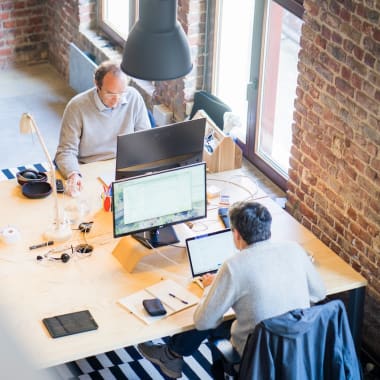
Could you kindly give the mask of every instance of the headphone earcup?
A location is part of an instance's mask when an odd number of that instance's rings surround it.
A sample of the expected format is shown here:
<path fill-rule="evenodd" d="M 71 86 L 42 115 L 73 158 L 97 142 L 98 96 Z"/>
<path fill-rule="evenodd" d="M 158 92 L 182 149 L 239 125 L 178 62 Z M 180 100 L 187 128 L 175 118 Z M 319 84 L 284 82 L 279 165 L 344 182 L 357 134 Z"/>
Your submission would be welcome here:
<path fill-rule="evenodd" d="M 47 179 L 47 174 L 43 172 L 39 172 L 35 170 L 31 169 L 27 169 L 16 173 L 17 181 L 21 186 L 27 183 L 42 182 L 47 182 L 48 178 Z"/>
<path fill-rule="evenodd" d="M 45 259 L 53 261 L 54 260 L 59 260 L 63 262 L 63 263 L 67 263 L 70 259 L 71 257 L 68 253 L 64 253 L 59 257 L 55 257 L 48 255 L 50 254 L 38 255 L 36 258 L 37 261 L 41 261 Z"/>
<path fill-rule="evenodd" d="M 70 255 L 66 253 L 64 253 L 60 256 L 62 257 L 60 258 L 64 264 L 65 263 L 68 262 L 70 259 Z"/>
<path fill-rule="evenodd" d="M 31 180 L 40 178 L 39 177 L 39 173 L 37 171 L 30 169 L 26 170 L 25 170 L 20 173 L 24 179 Z"/>

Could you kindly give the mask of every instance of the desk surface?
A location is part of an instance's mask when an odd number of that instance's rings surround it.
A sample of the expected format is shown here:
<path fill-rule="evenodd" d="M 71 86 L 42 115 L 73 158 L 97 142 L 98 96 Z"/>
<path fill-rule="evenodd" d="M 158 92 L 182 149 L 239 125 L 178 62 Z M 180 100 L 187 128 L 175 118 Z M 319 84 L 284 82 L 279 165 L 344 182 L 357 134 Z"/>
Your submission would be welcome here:
<path fill-rule="evenodd" d="M 0 216 L 0 227 L 14 226 L 21 232 L 21 241 L 8 246 L 0 240 L 0 307 L 19 339 L 31 354 L 33 360 L 38 367 L 47 367 L 179 332 L 193 327 L 193 307 L 148 326 L 116 303 L 118 299 L 137 291 L 164 278 L 170 278 L 200 295 L 200 289 L 190 282 L 191 274 L 183 245 L 185 237 L 222 228 L 217 215 L 217 198 L 208 206 L 208 219 L 194 222 L 192 230 L 185 225 L 177 225 L 176 230 L 181 240 L 180 247 L 165 247 L 160 249 L 160 254 L 154 254 L 144 257 L 132 273 L 127 273 L 113 256 L 112 251 L 118 240 L 112 238 L 112 214 L 103 211 L 100 196 L 103 187 L 96 176 L 114 171 L 114 160 L 84 165 L 81 169 L 85 179 L 85 188 L 83 194 L 91 210 L 83 221 L 94 220 L 94 225 L 86 240 L 96 248 L 90 257 L 73 257 L 66 265 L 60 261 L 36 261 L 36 255 L 45 253 L 48 248 L 29 251 L 28 246 L 43 241 L 43 232 L 53 217 L 53 197 L 32 201 L 23 197 L 20 188 L 15 180 L 0 183 L 0 191 L 2 202 L 2 212 Z M 329 294 L 365 286 L 367 281 L 262 192 L 239 171 L 235 171 L 213 174 L 208 177 L 208 183 L 219 187 L 224 194 L 230 195 L 232 201 L 253 196 L 268 207 L 273 216 L 273 239 L 295 239 L 314 255 L 316 265 L 322 276 Z M 89 308 L 99 326 L 98 330 L 57 339 L 51 339 L 41 321 L 45 317 L 76 311 Z M 71 239 L 62 245 L 67 246 L 85 242 L 79 231 L 75 230 Z M 74 200 L 60 194 L 60 207 Z M 132 239 L 131 244 L 139 244 Z"/>

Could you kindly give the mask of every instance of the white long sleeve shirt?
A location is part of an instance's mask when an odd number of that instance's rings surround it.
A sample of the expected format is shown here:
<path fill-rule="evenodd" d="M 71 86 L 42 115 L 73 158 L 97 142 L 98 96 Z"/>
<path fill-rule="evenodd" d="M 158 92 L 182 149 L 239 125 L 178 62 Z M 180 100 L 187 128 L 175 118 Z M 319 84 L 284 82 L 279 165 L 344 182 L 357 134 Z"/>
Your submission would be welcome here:
<path fill-rule="evenodd" d="M 213 283 L 205 293 L 194 314 L 194 321 L 197 329 L 204 330 L 217 327 L 222 321 L 223 316 L 231 307 L 234 311 L 236 319 L 233 323 L 231 329 L 231 342 L 237 351 L 242 354 L 246 340 L 249 334 L 259 322 L 297 308 L 304 308 L 309 307 L 311 302 L 317 302 L 325 297 L 326 291 L 323 283 L 312 262 L 301 246 L 294 242 L 276 242 L 269 240 L 256 243 L 237 253 L 226 261 L 221 267 Z"/>
<path fill-rule="evenodd" d="M 116 154 L 116 143 L 118 135 L 127 134 L 137 131 L 150 128 L 150 123 L 147 110 L 142 97 L 134 87 L 128 87 L 126 94 L 119 104 L 114 108 L 109 108 L 104 105 L 97 94 L 97 90 L 95 87 L 77 95 L 69 101 L 65 109 L 61 125 L 60 137 L 55 158 L 56 163 L 63 176 L 66 178 L 68 174 L 79 170 L 79 163 L 86 163 L 114 158 Z"/>

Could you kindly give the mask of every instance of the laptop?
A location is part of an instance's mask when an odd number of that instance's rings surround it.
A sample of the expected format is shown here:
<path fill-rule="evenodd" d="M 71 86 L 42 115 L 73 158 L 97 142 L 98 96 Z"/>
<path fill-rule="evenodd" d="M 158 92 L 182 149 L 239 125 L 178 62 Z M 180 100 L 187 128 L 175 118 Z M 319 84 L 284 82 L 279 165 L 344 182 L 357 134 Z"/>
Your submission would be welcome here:
<path fill-rule="evenodd" d="M 235 248 L 232 233 L 230 229 L 225 229 L 218 231 L 209 233 L 189 238 L 186 239 L 186 245 L 192 276 L 197 277 L 207 273 L 215 273 L 227 258 L 231 257 L 235 252 Z"/>

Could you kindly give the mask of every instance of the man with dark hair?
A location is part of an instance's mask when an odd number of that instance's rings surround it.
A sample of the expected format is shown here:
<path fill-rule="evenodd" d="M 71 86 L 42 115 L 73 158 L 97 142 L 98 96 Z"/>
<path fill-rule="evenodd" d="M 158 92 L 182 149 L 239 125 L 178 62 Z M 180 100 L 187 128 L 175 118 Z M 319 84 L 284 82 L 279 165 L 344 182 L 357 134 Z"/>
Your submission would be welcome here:
<path fill-rule="evenodd" d="M 297 308 L 308 308 L 312 303 L 322 300 L 326 294 L 324 286 L 310 259 L 301 246 L 294 242 L 279 242 L 270 240 L 272 217 L 266 207 L 256 202 L 240 202 L 232 205 L 229 211 L 230 223 L 235 246 L 240 251 L 224 262 L 216 275 L 204 275 L 202 279 L 206 289 L 194 314 L 195 330 L 177 334 L 171 337 L 167 345 L 155 345 L 150 342 L 140 344 L 138 348 L 143 356 L 159 366 L 162 372 L 174 379 L 182 376 L 183 356 L 192 355 L 206 337 L 223 337 L 230 338 L 232 345 L 241 355 L 248 336 L 259 322 Z M 216 352 L 212 352 L 214 377 L 218 377 L 219 358 Z M 223 316 L 231 307 L 235 313 L 235 321 L 223 321 Z"/>
<path fill-rule="evenodd" d="M 58 168 L 67 181 L 66 188 L 69 195 L 76 195 L 82 189 L 82 180 L 79 169 L 79 163 L 86 163 L 114 158 L 116 154 L 116 141 L 118 135 L 132 133 L 136 131 L 151 128 L 147 110 L 142 97 L 134 87 L 128 86 L 128 77 L 120 70 L 120 64 L 112 61 L 105 61 L 97 69 L 94 76 L 95 87 L 77 95 L 67 104 L 62 118 L 60 137 L 55 159 Z"/>

